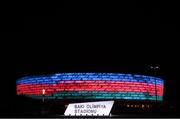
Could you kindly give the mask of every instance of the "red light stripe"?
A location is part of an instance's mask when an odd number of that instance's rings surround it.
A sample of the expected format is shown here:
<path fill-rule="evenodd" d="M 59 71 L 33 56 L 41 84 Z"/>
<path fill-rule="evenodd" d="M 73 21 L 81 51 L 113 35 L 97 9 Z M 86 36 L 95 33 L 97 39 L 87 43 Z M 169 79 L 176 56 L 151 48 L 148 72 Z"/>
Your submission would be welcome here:
<path fill-rule="evenodd" d="M 45 89 L 46 91 L 46 95 L 50 95 L 57 92 L 62 91 L 102 91 L 119 92 L 147 92 L 151 95 L 155 95 L 155 86 L 144 83 L 134 82 L 114 82 L 106 81 L 108 82 L 102 81 L 98 81 L 98 83 L 94 83 L 94 81 L 82 81 L 84 82 L 74 83 L 70 82 L 66 83 L 61 83 L 54 85 L 45 84 L 39 85 L 35 84 L 31 85 L 27 84 L 21 84 L 17 85 L 17 94 L 23 94 L 32 95 L 30 94 L 38 95 L 42 95 L 42 89 Z M 162 96 L 163 94 L 163 85 L 157 85 L 157 92 L 158 96 Z"/>

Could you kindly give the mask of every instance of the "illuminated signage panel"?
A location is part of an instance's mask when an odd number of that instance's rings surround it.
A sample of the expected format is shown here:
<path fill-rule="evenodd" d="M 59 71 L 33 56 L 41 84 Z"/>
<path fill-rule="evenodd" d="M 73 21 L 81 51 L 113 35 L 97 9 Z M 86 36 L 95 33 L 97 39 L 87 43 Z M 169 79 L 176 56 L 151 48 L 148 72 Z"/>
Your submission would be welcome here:
<path fill-rule="evenodd" d="M 99 102 L 93 102 L 81 103 L 77 103 L 69 104 L 66 110 L 65 111 L 64 115 L 67 116 L 109 116 L 110 114 L 110 112 L 114 103 L 114 101 L 103 101 Z"/>

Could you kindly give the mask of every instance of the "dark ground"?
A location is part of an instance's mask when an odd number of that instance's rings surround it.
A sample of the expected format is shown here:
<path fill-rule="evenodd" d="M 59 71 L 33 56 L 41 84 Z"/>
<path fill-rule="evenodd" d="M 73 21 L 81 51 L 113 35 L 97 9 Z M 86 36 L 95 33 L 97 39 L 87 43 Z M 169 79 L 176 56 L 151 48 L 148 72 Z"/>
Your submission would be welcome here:
<path fill-rule="evenodd" d="M 26 101 L 20 99 L 16 96 L 15 81 L 19 78 L 27 75 L 31 75 L 61 72 L 108 72 L 131 73 L 153 75 L 153 72 L 148 67 L 152 65 L 159 65 L 160 69 L 157 75 L 165 80 L 165 98 L 164 102 L 168 108 L 165 112 L 167 115 L 171 114 L 179 117 L 179 64 L 179 45 L 178 41 L 179 37 L 179 7 L 177 2 L 173 1 L 144 1 L 130 0 L 132 1 L 120 2 L 112 2 L 104 1 L 100 2 L 86 1 L 73 1 L 54 3 L 44 2 L 40 3 L 34 2 L 17 2 L 1 3 L 1 45 L 0 50 L 1 58 L 1 97 L 0 116 L 5 117 L 13 116 L 16 117 L 23 109 L 30 110 L 32 109 L 26 107 Z"/>

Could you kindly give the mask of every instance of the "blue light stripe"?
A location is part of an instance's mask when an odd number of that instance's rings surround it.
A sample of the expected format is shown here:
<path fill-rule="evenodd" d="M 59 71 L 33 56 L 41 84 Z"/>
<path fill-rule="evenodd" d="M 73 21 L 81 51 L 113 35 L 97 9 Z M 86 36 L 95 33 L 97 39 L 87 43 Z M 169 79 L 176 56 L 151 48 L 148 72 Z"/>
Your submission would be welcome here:
<path fill-rule="evenodd" d="M 106 73 L 60 73 L 62 74 L 57 74 L 46 76 L 41 76 L 25 77 L 18 80 L 17 79 L 17 84 L 54 84 L 59 82 L 60 81 L 81 81 L 81 80 L 85 81 L 89 80 L 100 81 L 114 81 L 131 82 L 138 82 L 142 83 L 155 84 L 155 78 L 157 84 L 163 85 L 163 81 L 162 79 L 149 76 L 140 75 L 124 74 Z"/>

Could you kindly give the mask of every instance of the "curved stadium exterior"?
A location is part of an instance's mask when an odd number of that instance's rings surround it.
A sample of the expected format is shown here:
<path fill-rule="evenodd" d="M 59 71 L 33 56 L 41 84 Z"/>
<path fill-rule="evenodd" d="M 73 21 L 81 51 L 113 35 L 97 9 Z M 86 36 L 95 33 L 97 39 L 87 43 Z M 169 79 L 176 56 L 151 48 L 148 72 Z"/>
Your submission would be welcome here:
<path fill-rule="evenodd" d="M 56 100 L 61 99 L 68 100 L 66 99 L 75 100 L 86 100 L 90 99 L 95 100 L 117 100 L 140 101 L 156 101 L 156 93 L 157 95 L 157 101 L 162 102 L 163 100 L 163 95 L 164 81 L 161 79 L 156 77 L 141 75 L 128 74 L 112 73 L 58 73 L 58 74 L 39 76 L 30 76 L 24 77 L 18 80 L 17 79 L 16 85 L 17 91 L 17 95 L 22 95 L 30 97 L 34 99 L 41 99 L 43 98 L 47 100 Z"/>

